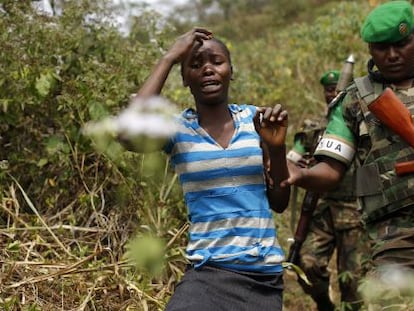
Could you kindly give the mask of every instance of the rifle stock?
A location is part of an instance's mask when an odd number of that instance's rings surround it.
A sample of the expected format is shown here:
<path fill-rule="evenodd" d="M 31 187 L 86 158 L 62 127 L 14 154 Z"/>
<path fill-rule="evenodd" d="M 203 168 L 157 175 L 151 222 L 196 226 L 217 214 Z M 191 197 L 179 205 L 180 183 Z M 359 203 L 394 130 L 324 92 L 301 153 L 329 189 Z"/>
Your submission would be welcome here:
<path fill-rule="evenodd" d="M 409 161 L 405 162 L 395 163 L 395 168 L 396 174 L 400 176 L 403 175 L 407 174 L 412 173 L 414 172 L 414 161 Z"/>
<path fill-rule="evenodd" d="M 311 191 L 306 191 L 301 208 L 300 216 L 294 237 L 294 243 L 290 246 L 289 253 L 287 260 L 289 262 L 298 265 L 300 260 L 300 250 L 304 241 L 305 241 L 309 228 L 313 213 L 316 207 L 319 198 L 319 194 Z"/>
<path fill-rule="evenodd" d="M 413 148 L 414 148 L 414 126 L 411 114 L 407 108 L 395 94 L 391 89 L 387 87 L 380 96 L 368 105 L 368 109 L 386 126 L 399 136 Z M 408 161 L 395 164 L 395 170 L 397 175 L 402 175 L 412 173 L 414 173 L 414 161 Z"/>

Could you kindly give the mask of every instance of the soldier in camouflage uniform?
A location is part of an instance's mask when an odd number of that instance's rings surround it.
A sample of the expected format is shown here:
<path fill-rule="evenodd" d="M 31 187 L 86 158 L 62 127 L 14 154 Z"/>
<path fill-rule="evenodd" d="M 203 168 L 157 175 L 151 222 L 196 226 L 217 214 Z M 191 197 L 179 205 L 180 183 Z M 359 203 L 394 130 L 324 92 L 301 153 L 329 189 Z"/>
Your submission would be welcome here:
<path fill-rule="evenodd" d="M 351 166 L 340 185 L 335 189 L 322 195 L 314 212 L 307 237 L 301 249 L 301 260 L 300 265 L 312 284 L 311 287 L 301 280 L 298 280 L 305 292 L 310 295 L 317 305 L 319 311 L 332 310 L 336 309 L 329 296 L 330 274 L 328 268 L 329 263 L 335 251 L 337 252 L 336 264 L 339 277 L 339 286 L 341 294 L 341 301 L 351 310 L 359 310 L 360 302 L 357 292 L 358 282 L 362 275 L 361 263 L 361 257 L 367 250 L 364 243 L 364 232 L 361 223 L 355 195 L 353 178 L 354 174 L 353 166 Z M 294 147 L 287 155 L 288 160 L 300 166 L 305 162 L 304 155 L 313 153 L 320 136 L 325 130 L 327 118 L 325 116 L 319 120 L 306 120 L 302 131 L 296 134 Z M 324 89 L 325 100 L 328 105 L 336 96 L 336 86 L 339 76 L 339 71 L 333 70 L 327 72 L 321 77 L 320 82 Z"/>
<path fill-rule="evenodd" d="M 381 94 L 386 87 L 390 88 L 412 115 L 414 114 L 414 27 L 413 8 L 408 1 L 391 1 L 376 7 L 367 17 L 361 28 L 361 38 L 367 42 L 372 59 L 368 63 L 368 75 L 357 79 L 348 87 L 345 94 L 333 108 L 326 131 L 315 152 L 315 156 L 319 162 L 311 168 L 290 170 L 290 177 L 280 185 L 293 184 L 312 190 L 327 189 L 339 181 L 348 166 L 353 162 L 358 165 L 356 183 L 357 196 L 363 212 L 363 221 L 370 237 L 374 244 L 370 252 L 373 265 L 371 272 L 374 276 L 386 265 L 410 271 L 414 270 L 414 172 L 399 176 L 394 169 L 395 163 L 414 160 L 414 149 L 401 137 L 379 121 L 368 108 L 369 104 Z"/>

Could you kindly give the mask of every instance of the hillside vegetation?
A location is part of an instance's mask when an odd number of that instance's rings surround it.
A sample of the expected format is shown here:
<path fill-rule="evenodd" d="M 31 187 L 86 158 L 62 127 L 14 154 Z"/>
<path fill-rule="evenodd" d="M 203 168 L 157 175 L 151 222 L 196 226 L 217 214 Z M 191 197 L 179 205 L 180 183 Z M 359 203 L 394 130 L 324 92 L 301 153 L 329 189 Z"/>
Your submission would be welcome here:
<path fill-rule="evenodd" d="M 117 143 L 103 145 L 82 135 L 82 129 L 87 122 L 116 114 L 128 104 L 130 94 L 137 90 L 157 60 L 178 35 L 196 25 L 207 26 L 230 47 L 235 73 L 230 100 L 240 103 L 251 103 L 264 106 L 282 102 L 289 110 L 289 143 L 304 118 L 319 114 L 325 109 L 318 77 L 327 69 L 340 68 L 351 52 L 356 58 L 355 75 L 363 75 L 368 57 L 366 46 L 359 39 L 359 25 L 375 1 L 280 0 L 276 1 L 193 1 L 194 7 L 180 8 L 169 18 L 161 21 L 158 13 L 145 11 L 130 21 L 131 29 L 127 35 L 123 34 L 110 22 L 109 15 L 114 9 L 105 1 L 80 0 L 60 1 L 61 14 L 46 15 L 33 11 L 30 1 L 4 0 L 0 10 L 0 140 L 0 310 L 162 310 L 184 270 L 183 248 L 186 242 L 186 212 L 176 178 L 168 168 L 168 161 L 162 153 L 142 154 L 127 152 Z M 177 68 L 171 75 L 163 95 L 182 108 L 192 103 L 190 93 L 181 87 L 182 82 Z M 308 310 L 313 307 L 308 297 L 293 296 L 293 292 L 300 292 L 292 275 L 288 278 L 285 296 L 285 310 Z M 287 240 L 292 234 L 289 224 L 290 210 L 276 219 L 282 245 L 287 250 Z"/>

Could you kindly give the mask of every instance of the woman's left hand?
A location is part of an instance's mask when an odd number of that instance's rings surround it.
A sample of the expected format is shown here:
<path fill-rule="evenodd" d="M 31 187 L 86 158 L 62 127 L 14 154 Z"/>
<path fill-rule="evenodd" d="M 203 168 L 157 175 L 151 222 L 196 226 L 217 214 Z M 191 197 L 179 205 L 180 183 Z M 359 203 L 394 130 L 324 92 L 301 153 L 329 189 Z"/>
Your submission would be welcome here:
<path fill-rule="evenodd" d="M 253 119 L 256 130 L 263 140 L 268 146 L 270 148 L 275 148 L 279 147 L 284 146 L 285 142 L 288 124 L 288 113 L 283 108 L 280 104 L 276 104 L 273 108 L 267 107 L 258 107 L 254 119 Z"/>

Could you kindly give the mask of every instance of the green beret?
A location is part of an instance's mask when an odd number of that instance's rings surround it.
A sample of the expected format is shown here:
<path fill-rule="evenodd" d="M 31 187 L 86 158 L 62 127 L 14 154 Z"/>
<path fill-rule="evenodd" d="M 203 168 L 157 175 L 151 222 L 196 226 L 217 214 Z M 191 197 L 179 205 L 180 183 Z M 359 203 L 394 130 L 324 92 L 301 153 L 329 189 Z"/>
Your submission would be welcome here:
<path fill-rule="evenodd" d="M 337 84 L 339 79 L 340 72 L 337 70 L 331 70 L 326 72 L 325 72 L 320 79 L 320 83 L 323 85 Z"/>
<path fill-rule="evenodd" d="M 390 1 L 377 7 L 368 14 L 361 28 L 361 36 L 364 41 L 370 43 L 377 43 L 381 42 L 390 43 L 396 42 L 401 40 L 408 36 L 412 31 L 414 22 L 412 5 L 406 1 Z"/>

